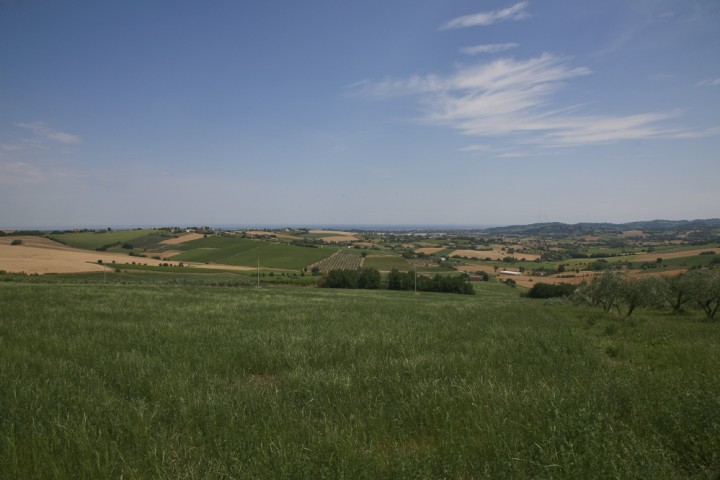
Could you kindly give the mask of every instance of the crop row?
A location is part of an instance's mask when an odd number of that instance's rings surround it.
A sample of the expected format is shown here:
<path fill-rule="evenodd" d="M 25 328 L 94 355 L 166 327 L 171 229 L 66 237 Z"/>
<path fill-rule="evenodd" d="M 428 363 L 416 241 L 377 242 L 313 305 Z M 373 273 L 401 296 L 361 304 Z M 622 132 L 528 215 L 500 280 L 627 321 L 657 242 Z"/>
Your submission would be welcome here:
<path fill-rule="evenodd" d="M 313 268 L 317 267 L 321 272 L 325 272 L 333 270 L 355 270 L 362 267 L 363 257 L 355 253 L 342 250 L 339 250 L 337 253 L 312 265 Z"/>

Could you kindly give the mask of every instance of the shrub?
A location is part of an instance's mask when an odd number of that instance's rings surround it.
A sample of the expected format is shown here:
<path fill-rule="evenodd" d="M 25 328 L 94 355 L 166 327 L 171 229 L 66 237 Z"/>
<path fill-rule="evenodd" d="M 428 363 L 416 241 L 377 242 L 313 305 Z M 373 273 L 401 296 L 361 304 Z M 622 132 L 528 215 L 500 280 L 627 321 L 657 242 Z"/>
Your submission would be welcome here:
<path fill-rule="evenodd" d="M 536 298 L 543 299 L 559 297 L 570 297 L 574 292 L 577 286 L 565 283 L 553 284 L 541 283 L 537 283 L 528 291 L 527 296 L 530 298 Z"/>
<path fill-rule="evenodd" d="M 11 245 L 15 246 L 16 245 L 22 245 L 23 243 L 24 242 L 20 239 L 16 239 L 11 242 Z"/>

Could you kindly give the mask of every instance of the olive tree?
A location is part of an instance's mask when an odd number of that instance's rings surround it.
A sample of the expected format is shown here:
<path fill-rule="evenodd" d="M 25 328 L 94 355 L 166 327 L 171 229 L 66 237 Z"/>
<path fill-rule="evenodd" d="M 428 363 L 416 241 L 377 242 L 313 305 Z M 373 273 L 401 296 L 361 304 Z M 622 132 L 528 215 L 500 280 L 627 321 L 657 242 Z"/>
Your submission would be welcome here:
<path fill-rule="evenodd" d="M 705 313 L 709 320 L 714 320 L 715 315 L 720 308 L 720 273 L 716 270 L 703 268 L 689 271 L 684 275 L 690 286 L 690 299 L 696 303 Z"/>

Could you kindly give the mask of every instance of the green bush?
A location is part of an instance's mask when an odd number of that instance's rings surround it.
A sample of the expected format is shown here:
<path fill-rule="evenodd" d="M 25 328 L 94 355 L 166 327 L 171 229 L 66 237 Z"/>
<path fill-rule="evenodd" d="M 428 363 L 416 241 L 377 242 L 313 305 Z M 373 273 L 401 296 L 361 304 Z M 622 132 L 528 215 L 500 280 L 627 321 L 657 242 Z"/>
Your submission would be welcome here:
<path fill-rule="evenodd" d="M 544 299 L 558 297 L 569 297 L 574 293 L 576 286 L 574 285 L 563 283 L 556 284 L 536 283 L 527 293 L 528 298 L 533 298 Z"/>

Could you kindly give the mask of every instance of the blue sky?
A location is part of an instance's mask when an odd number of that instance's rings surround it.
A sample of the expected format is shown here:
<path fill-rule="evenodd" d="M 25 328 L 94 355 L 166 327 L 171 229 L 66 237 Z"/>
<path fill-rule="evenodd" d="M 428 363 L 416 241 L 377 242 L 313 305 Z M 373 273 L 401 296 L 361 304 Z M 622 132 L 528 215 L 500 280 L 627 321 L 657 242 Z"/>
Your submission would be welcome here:
<path fill-rule="evenodd" d="M 493 224 L 707 218 L 720 216 L 720 3 L 714 0 L 503 1 L 413 0 L 349 2 L 327 1 L 78 1 L 0 0 L 0 227 L 175 224 Z"/>

